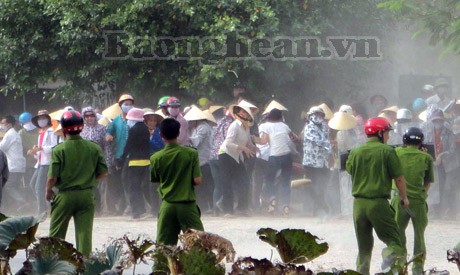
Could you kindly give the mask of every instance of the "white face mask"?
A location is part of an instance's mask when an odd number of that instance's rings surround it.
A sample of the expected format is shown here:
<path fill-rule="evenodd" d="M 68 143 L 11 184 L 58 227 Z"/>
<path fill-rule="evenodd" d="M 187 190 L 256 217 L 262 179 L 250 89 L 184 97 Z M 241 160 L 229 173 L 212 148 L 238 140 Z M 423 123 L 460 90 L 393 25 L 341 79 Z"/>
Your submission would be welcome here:
<path fill-rule="evenodd" d="M 37 124 L 38 124 L 40 128 L 44 128 L 44 127 L 48 126 L 49 122 L 50 121 L 46 118 L 42 118 L 44 119 L 39 119 L 37 120 Z"/>
<path fill-rule="evenodd" d="M 137 122 L 138 121 L 128 120 L 127 119 L 127 124 L 129 128 L 132 128 Z"/>
<path fill-rule="evenodd" d="M 0 132 L 6 132 L 8 129 L 6 125 L 0 125 Z"/>
<path fill-rule="evenodd" d="M 23 124 L 23 128 L 27 131 L 31 131 L 35 129 L 36 128 L 35 125 L 34 126 L 32 122 L 27 122 Z"/>
<path fill-rule="evenodd" d="M 180 108 L 176 108 L 168 107 L 168 111 L 171 116 L 174 117 L 178 116 L 178 115 L 180 112 Z"/>

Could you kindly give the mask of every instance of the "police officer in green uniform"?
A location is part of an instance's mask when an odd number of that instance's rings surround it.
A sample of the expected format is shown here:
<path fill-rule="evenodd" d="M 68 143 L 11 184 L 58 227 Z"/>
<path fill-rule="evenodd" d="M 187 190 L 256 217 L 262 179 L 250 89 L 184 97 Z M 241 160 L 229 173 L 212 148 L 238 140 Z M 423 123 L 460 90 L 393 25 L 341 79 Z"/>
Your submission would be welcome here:
<path fill-rule="evenodd" d="M 383 260 L 382 269 L 386 269 L 393 264 L 399 264 L 403 260 L 403 249 L 397 225 L 395 221 L 395 213 L 389 202 L 391 194 L 392 180 L 394 178 L 401 197 L 401 203 L 405 208 L 409 205 L 403 173 L 400 162 L 393 147 L 386 145 L 389 135 L 389 131 L 393 129 L 387 120 L 381 117 L 368 119 L 365 125 L 365 131 L 368 137 L 367 143 L 351 151 L 345 166 L 352 179 L 352 193 L 354 197 L 353 214 L 355 232 L 358 244 L 357 271 L 363 274 L 370 274 L 370 264 L 374 240 L 373 233 L 373 228 L 379 239 L 388 246 L 382 251 Z"/>
<path fill-rule="evenodd" d="M 401 240 L 406 254 L 407 254 L 405 229 L 406 229 L 410 220 L 412 221 L 414 232 L 414 245 L 413 256 L 420 255 L 422 256 L 415 259 L 412 268 L 412 274 L 416 275 L 423 274 L 426 251 L 424 235 L 425 229 L 428 223 L 427 213 L 428 211 L 426 200 L 429 187 L 434 180 L 433 163 L 433 158 L 427 153 L 420 150 L 424 137 L 422 130 L 416 127 L 411 127 L 405 130 L 403 137 L 403 142 L 405 146 L 396 148 L 396 153 L 400 160 L 404 176 L 407 183 L 407 193 L 410 203 L 409 210 L 404 210 L 400 204 L 401 197 L 394 189 L 395 195 L 391 203 L 396 211 L 396 221 L 399 227 Z"/>
<path fill-rule="evenodd" d="M 166 146 L 161 150 L 152 155 L 150 159 L 151 169 L 151 182 L 159 182 L 158 192 L 162 201 L 159 212 L 157 226 L 157 242 L 162 244 L 171 245 L 176 245 L 180 231 L 184 231 L 190 229 L 204 230 L 203 225 L 200 219 L 200 211 L 196 203 L 196 199 L 194 187 L 201 184 L 201 172 L 198 157 L 198 153 L 195 149 L 188 147 L 180 146 L 177 142 L 180 130 L 180 124 L 176 119 L 167 118 L 162 121 L 159 127 L 161 136 L 165 142 Z"/>
<path fill-rule="evenodd" d="M 65 239 L 69 221 L 73 217 L 75 225 L 75 237 L 77 250 L 88 257 L 92 249 L 92 232 L 95 207 L 94 190 L 99 179 L 107 176 L 107 168 L 102 150 L 97 144 L 90 141 L 84 140 L 79 135 L 84 126 L 83 118 L 79 112 L 74 110 L 64 112 L 60 121 L 66 141 L 53 148 L 51 161 L 48 176 L 46 194 L 46 199 L 51 202 L 51 208 L 50 237 L 57 237 Z"/>

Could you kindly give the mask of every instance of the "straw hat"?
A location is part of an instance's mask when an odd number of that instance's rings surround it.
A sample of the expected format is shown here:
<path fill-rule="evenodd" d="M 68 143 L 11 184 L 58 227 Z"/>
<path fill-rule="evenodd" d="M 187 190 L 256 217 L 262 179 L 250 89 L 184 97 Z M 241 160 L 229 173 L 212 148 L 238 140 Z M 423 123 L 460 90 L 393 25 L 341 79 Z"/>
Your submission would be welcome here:
<path fill-rule="evenodd" d="M 224 109 L 226 107 L 219 105 L 213 105 L 209 107 L 208 110 L 212 113 L 213 113 L 218 110 L 220 109 Z"/>
<path fill-rule="evenodd" d="M 357 125 L 357 121 L 355 117 L 345 112 L 338 112 L 336 113 L 335 113 L 332 119 L 328 122 L 328 126 L 332 129 L 337 130 L 348 130 L 353 128 Z"/>
<path fill-rule="evenodd" d="M 237 106 L 243 107 L 244 106 L 248 107 L 251 110 L 252 114 L 257 114 L 259 112 L 259 108 L 254 105 L 251 103 L 245 100 L 241 100 L 238 104 Z"/>
<path fill-rule="evenodd" d="M 317 106 L 317 107 L 321 108 L 324 112 L 325 114 L 325 118 L 326 120 L 330 120 L 333 116 L 333 112 L 331 110 L 328 106 L 327 104 L 323 103 Z"/>
<path fill-rule="evenodd" d="M 307 178 L 301 178 L 303 179 L 299 179 L 293 180 L 291 182 L 291 188 L 295 189 L 303 187 L 308 185 L 311 184 L 311 179 Z"/>
<path fill-rule="evenodd" d="M 102 115 L 107 118 L 109 119 L 113 119 L 118 115 L 122 113 L 122 111 L 118 103 L 115 103 L 104 110 L 102 111 Z"/>
<path fill-rule="evenodd" d="M 60 109 L 60 110 L 55 111 L 49 114 L 49 115 L 51 119 L 60 121 L 61 117 L 65 110 L 64 109 Z"/>
<path fill-rule="evenodd" d="M 190 109 L 184 117 L 187 121 L 207 120 L 216 123 L 215 119 L 211 116 L 213 115 L 208 112 L 208 114 L 203 111 L 196 106 L 197 105 L 192 105 Z"/>
<path fill-rule="evenodd" d="M 277 109 L 283 111 L 288 111 L 288 109 L 281 104 L 275 100 L 272 100 L 268 105 L 264 111 L 263 114 L 266 114 L 270 112 L 271 110 L 276 108 Z"/>

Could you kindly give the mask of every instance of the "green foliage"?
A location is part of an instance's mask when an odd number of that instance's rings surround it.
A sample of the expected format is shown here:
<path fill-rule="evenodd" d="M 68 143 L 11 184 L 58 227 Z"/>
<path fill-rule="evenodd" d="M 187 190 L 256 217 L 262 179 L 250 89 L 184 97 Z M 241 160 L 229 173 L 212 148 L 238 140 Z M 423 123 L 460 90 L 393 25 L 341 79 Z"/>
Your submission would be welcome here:
<path fill-rule="evenodd" d="M 16 217 L 8 218 L 0 222 L 0 254 L 7 258 L 14 257 L 18 249 L 26 249 L 31 243 L 35 241 L 35 234 L 38 228 L 38 224 L 43 220 L 43 216 L 39 217 L 27 216 L 22 217 Z"/>
<path fill-rule="evenodd" d="M 32 264 L 38 268 L 45 268 L 50 265 L 52 267 L 56 266 L 60 268 L 67 265 L 60 262 L 65 262 L 73 266 L 78 273 L 83 272 L 85 268 L 83 259 L 83 255 L 73 247 L 73 245 L 61 239 L 52 237 L 44 237 L 38 239 L 38 243 L 34 243 L 33 247 L 30 251 L 30 259 L 32 259 Z M 43 273 L 37 273 L 40 274 L 45 274 Z"/>
<path fill-rule="evenodd" d="M 459 1 L 445 0 L 432 1 L 428 0 L 390 0 L 379 4 L 380 7 L 391 10 L 400 18 L 417 27 L 417 29 L 414 36 L 424 33 L 431 37 L 429 41 L 430 45 L 436 45 L 442 43 L 445 49 L 444 53 L 451 52 L 456 54 L 460 54 L 460 18 L 459 14 L 460 6 Z"/>
<path fill-rule="evenodd" d="M 97 251 L 91 254 L 89 258 L 85 260 L 85 274 L 91 275 L 92 274 L 99 274 L 107 270 L 111 270 L 118 267 L 121 263 L 120 262 L 123 251 L 122 250 L 122 244 L 119 240 L 115 240 L 110 243 L 106 247 L 104 252 Z"/>
<path fill-rule="evenodd" d="M 270 228 L 261 228 L 257 232 L 261 240 L 276 248 L 280 255 L 283 262 L 286 263 L 306 263 L 324 254 L 328 251 L 328 243 L 318 243 L 319 238 L 304 230 L 298 229 L 284 229 L 279 232 Z"/>
<path fill-rule="evenodd" d="M 10 217 L 8 217 L 2 213 L 0 213 L 0 222 L 1 222 L 7 219 L 8 218 Z"/>
<path fill-rule="evenodd" d="M 270 261 L 266 259 L 259 260 L 249 257 L 239 258 L 232 266 L 231 275 L 248 274 L 285 274 L 311 275 L 315 274 L 309 269 L 306 269 L 305 266 L 297 266 L 293 264 L 282 264 L 278 263 L 274 264 Z"/>
<path fill-rule="evenodd" d="M 376 1 L 370 0 L 339 1 L 333 0 L 310 0 L 288 1 L 263 0 L 245 1 L 219 1 L 139 0 L 135 1 L 117 0 L 98 1 L 44 0 L 3 0 L 0 4 L 0 74 L 4 75 L 4 86 L 0 88 L 3 93 L 14 92 L 19 94 L 36 90 L 38 85 L 48 81 L 61 80 L 66 84 L 51 93 L 47 97 L 68 100 L 87 97 L 94 93 L 94 84 L 111 85 L 121 92 L 127 90 L 136 95 L 158 96 L 169 91 L 197 98 L 202 95 L 227 100 L 232 98 L 227 94 L 235 80 L 228 72 L 228 68 L 237 71 L 255 100 L 264 102 L 269 94 L 286 94 L 290 91 L 303 91 L 318 74 L 327 74 L 343 86 L 343 81 L 357 86 L 365 80 L 362 74 L 375 70 L 377 66 L 331 61 L 332 67 L 322 62 L 260 60 L 249 58 L 242 60 L 230 60 L 217 57 L 201 62 L 197 60 L 110 60 L 102 58 L 106 52 L 104 31 L 124 31 L 126 36 L 121 37 L 118 45 L 134 56 L 153 50 L 158 52 L 159 46 L 153 43 L 158 37 L 212 37 L 221 42 L 228 35 L 234 33 L 241 35 L 243 42 L 255 38 L 286 36 L 366 35 L 383 37 L 384 32 L 390 29 L 391 22 L 387 19 L 384 11 L 376 8 Z M 210 49 L 211 45 L 204 43 L 203 49 Z M 186 54 L 182 48 L 176 54 Z"/>
<path fill-rule="evenodd" d="M 206 274 L 215 275 L 225 274 L 225 269 L 223 266 L 214 264 L 216 263 L 216 257 L 214 253 L 205 250 L 198 245 L 194 245 L 196 246 L 191 247 L 187 252 L 183 251 L 178 254 L 178 259 L 181 266 L 185 274 L 196 275 Z"/>
<path fill-rule="evenodd" d="M 59 256 L 51 256 L 53 257 L 48 257 L 36 259 L 32 262 L 33 270 L 33 274 L 77 274 L 77 270 L 75 266 L 68 262 L 63 260 L 59 260 Z"/>
<path fill-rule="evenodd" d="M 134 266 L 133 270 L 133 274 L 135 274 L 135 269 L 137 264 L 141 262 L 146 263 L 147 257 L 151 257 L 154 251 L 150 249 L 154 244 L 147 235 L 138 235 L 135 239 L 129 234 L 125 234 L 122 238 L 126 244 L 128 248 L 128 262 L 133 264 Z"/>

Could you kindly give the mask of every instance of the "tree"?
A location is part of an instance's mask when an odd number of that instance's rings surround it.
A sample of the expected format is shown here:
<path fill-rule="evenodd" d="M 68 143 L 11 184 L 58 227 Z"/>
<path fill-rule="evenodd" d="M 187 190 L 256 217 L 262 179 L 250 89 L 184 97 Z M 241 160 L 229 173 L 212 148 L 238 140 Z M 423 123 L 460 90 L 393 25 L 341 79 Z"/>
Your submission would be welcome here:
<path fill-rule="evenodd" d="M 300 91 L 301 99 L 307 95 L 313 79 L 319 74 L 329 74 L 339 83 L 341 79 L 355 86 L 362 80 L 359 76 L 357 83 L 345 69 L 364 73 L 377 66 L 361 63 L 346 64 L 335 61 L 264 60 L 253 58 L 234 60 L 212 55 L 214 46 L 228 41 L 233 35 L 243 42 L 248 42 L 258 38 L 273 38 L 279 36 L 317 36 L 323 38 L 327 35 L 383 35 L 391 22 L 386 19 L 383 11 L 376 8 L 376 1 L 370 0 L 347 1 L 321 0 L 278 1 L 272 0 L 236 1 L 194 1 L 172 0 L 103 1 L 37 0 L 1 0 L 0 5 L 0 73 L 4 75 L 4 84 L 0 90 L 5 93 L 12 92 L 20 94 L 35 90 L 39 84 L 55 80 L 62 80 L 66 84 L 54 91 L 53 96 L 69 100 L 93 94 L 95 85 L 111 85 L 117 92 L 126 91 L 136 94 L 158 98 L 163 93 L 182 93 L 191 97 L 206 96 L 221 98 L 227 94 L 236 79 L 227 70 L 237 71 L 255 100 L 266 101 L 267 95 L 285 96 L 290 91 Z M 186 42 L 194 42 L 194 38 L 212 37 L 203 43 L 204 59 L 164 60 L 158 59 L 148 60 L 152 53 L 173 52 L 181 56 L 186 54 L 184 49 L 167 43 L 159 44 L 155 43 L 165 37 L 187 37 Z M 282 57 L 281 46 L 276 54 Z"/>
<path fill-rule="evenodd" d="M 393 11 L 398 16 L 417 29 L 413 36 L 424 34 L 430 36 L 429 44 L 434 46 L 442 42 L 444 49 L 444 53 L 451 52 L 456 54 L 460 54 L 460 18 L 459 14 L 460 6 L 460 2 L 453 0 L 440 0 L 436 1 L 422 0 L 391 0 L 379 4 L 380 7 Z"/>

